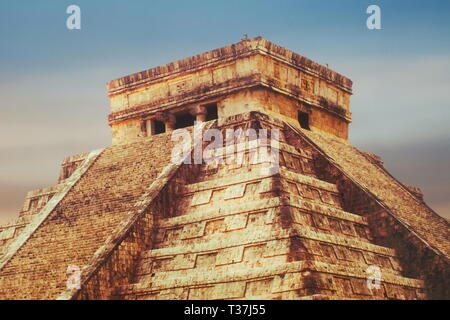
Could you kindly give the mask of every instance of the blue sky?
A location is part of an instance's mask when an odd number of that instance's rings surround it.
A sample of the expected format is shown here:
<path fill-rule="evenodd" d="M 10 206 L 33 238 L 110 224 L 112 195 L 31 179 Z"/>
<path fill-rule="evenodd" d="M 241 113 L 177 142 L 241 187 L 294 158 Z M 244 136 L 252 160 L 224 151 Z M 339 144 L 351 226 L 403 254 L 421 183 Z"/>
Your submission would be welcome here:
<path fill-rule="evenodd" d="M 54 184 L 62 157 L 110 145 L 110 134 L 106 119 L 109 110 L 105 82 L 118 77 L 239 41 L 244 33 L 251 37 L 258 35 L 321 63 L 328 63 L 331 68 L 354 80 L 354 94 L 351 104 L 353 123 L 350 130 L 351 142 L 360 148 L 380 154 L 385 159 L 387 168 L 402 181 L 422 187 L 431 206 L 441 214 L 450 217 L 450 175 L 448 171 L 450 156 L 450 92 L 450 1 L 360 1 L 356 0 L 316 1 L 221 0 L 159 1 L 113 0 L 105 1 L 57 0 L 47 1 L 1 0 L 0 5 L 0 138 L 0 218 L 15 216 L 27 190 Z M 365 10 L 371 3 L 381 7 L 382 30 L 367 30 Z M 82 30 L 68 30 L 65 23 L 67 18 L 66 9 L 72 3 L 81 7 Z"/>

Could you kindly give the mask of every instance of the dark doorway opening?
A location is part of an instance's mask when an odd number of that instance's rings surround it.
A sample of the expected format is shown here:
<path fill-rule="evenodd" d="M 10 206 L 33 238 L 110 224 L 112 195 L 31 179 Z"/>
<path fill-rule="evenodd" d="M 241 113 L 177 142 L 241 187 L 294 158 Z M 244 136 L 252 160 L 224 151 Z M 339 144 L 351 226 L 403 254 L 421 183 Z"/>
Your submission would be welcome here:
<path fill-rule="evenodd" d="M 210 121 L 213 120 L 218 119 L 218 114 L 217 103 L 213 103 L 205 106 L 207 111 L 206 117 L 206 121 Z"/>
<path fill-rule="evenodd" d="M 175 129 L 183 128 L 191 126 L 193 126 L 195 121 L 195 116 L 194 116 L 189 113 L 183 113 L 185 114 L 180 114 L 176 115 Z"/>
<path fill-rule="evenodd" d="M 305 129 L 310 130 L 309 121 L 309 114 L 305 112 L 298 112 L 298 120 L 301 127 L 301 128 Z"/>
<path fill-rule="evenodd" d="M 152 126 L 153 132 L 151 133 L 155 135 L 158 134 L 165 133 L 165 126 L 164 122 L 157 120 L 152 120 Z"/>

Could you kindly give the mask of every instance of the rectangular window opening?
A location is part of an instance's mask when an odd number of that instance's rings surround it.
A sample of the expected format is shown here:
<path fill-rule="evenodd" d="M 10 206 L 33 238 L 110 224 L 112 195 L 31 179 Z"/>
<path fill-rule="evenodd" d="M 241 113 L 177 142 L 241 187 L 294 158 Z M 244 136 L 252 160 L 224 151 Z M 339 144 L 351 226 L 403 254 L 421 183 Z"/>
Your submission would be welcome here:
<path fill-rule="evenodd" d="M 210 121 L 213 120 L 218 119 L 218 114 L 217 103 L 213 103 L 205 106 L 207 111 L 206 117 L 206 121 Z"/>
<path fill-rule="evenodd" d="M 165 133 L 165 126 L 164 122 L 154 119 L 152 121 L 152 134 L 154 135 L 158 134 Z"/>
<path fill-rule="evenodd" d="M 310 130 L 309 121 L 309 114 L 305 112 L 298 112 L 298 120 L 301 127 L 301 128 L 305 129 Z"/>
<path fill-rule="evenodd" d="M 183 128 L 191 126 L 193 126 L 195 121 L 195 116 L 194 116 L 189 113 L 182 113 L 184 114 L 180 114 L 176 115 L 175 129 Z"/>

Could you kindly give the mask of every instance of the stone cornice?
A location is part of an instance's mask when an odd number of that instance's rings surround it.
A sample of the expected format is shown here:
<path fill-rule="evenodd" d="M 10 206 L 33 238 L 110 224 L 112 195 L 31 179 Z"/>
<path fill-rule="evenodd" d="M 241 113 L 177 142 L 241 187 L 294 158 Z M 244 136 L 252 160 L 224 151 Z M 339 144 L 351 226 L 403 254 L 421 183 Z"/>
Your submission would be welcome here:
<path fill-rule="evenodd" d="M 107 85 L 109 97 L 128 91 L 136 89 L 140 87 L 149 85 L 160 80 L 176 76 L 181 73 L 190 72 L 200 69 L 255 54 L 259 54 L 270 56 L 275 59 L 279 60 L 305 72 L 329 82 L 347 92 L 352 93 L 352 81 L 346 77 L 305 57 L 270 42 L 260 37 L 244 40 L 237 43 L 177 61 L 126 76 L 110 81 Z"/>
<path fill-rule="evenodd" d="M 338 105 L 333 105 L 322 98 L 318 99 L 308 99 L 301 97 L 299 91 L 287 88 L 282 88 L 282 86 L 277 84 L 276 79 L 268 78 L 258 73 L 256 73 L 248 77 L 236 78 L 228 82 L 212 85 L 209 87 L 199 87 L 194 90 L 178 95 L 165 97 L 162 99 L 139 105 L 119 111 L 111 113 L 108 118 L 110 125 L 126 120 L 136 118 L 145 118 L 163 110 L 168 110 L 182 106 L 190 103 L 199 102 L 212 99 L 241 90 L 249 88 L 264 87 L 285 95 L 295 99 L 302 103 L 323 109 L 328 112 L 332 113 L 348 122 L 351 122 L 351 113 Z"/>

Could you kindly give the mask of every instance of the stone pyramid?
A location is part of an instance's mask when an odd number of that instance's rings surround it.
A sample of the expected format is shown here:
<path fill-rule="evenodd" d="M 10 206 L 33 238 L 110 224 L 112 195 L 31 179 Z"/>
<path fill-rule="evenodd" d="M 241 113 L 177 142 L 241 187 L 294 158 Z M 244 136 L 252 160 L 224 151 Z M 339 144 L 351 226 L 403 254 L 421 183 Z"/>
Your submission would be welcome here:
<path fill-rule="evenodd" d="M 419 189 L 399 182 L 385 170 L 379 157 L 352 147 L 348 142 L 349 106 L 352 85 L 350 80 L 323 66 L 261 38 L 256 38 L 111 81 L 108 86 L 112 112 L 109 117 L 114 144 L 104 149 L 69 157 L 64 160 L 57 186 L 29 192 L 16 222 L 0 227 L 0 299 L 449 299 L 450 224 L 426 205 Z M 196 162 L 196 151 L 205 151 L 213 139 L 204 139 L 211 131 L 219 141 L 209 161 Z M 176 153 L 181 132 L 192 138 L 186 149 Z M 229 131 L 241 139 L 231 144 L 224 143 Z M 247 135 L 247 132 L 268 132 L 271 137 Z M 182 161 L 174 161 L 174 154 L 181 154 Z M 237 157 L 227 162 L 227 154 Z"/>

